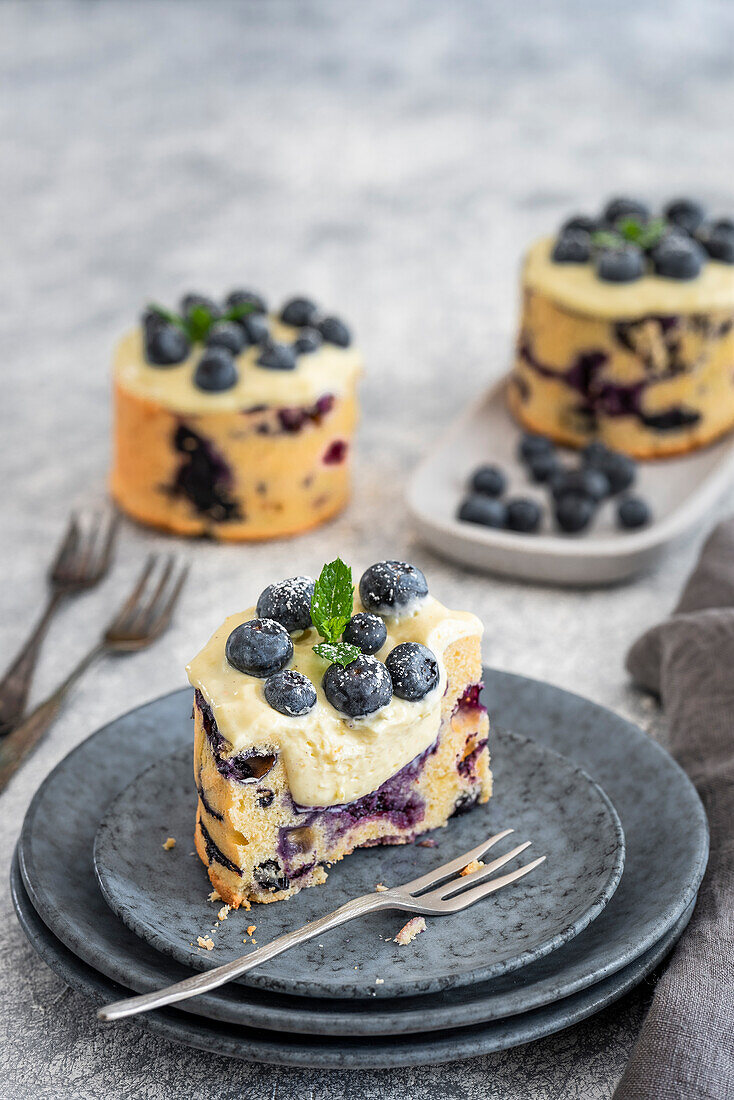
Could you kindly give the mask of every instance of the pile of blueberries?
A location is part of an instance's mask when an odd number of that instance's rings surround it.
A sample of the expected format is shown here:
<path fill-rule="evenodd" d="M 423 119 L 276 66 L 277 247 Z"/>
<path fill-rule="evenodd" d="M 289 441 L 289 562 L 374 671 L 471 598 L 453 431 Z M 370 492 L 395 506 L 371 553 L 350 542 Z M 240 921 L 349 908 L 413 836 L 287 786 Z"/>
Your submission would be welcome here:
<path fill-rule="evenodd" d="M 586 263 L 593 259 L 597 275 L 601 280 L 617 283 L 631 282 L 649 273 L 677 280 L 689 280 L 698 276 L 708 258 L 734 265 L 734 221 L 729 219 L 709 220 L 703 207 L 691 199 L 676 199 L 665 206 L 661 215 L 665 223 L 662 233 L 645 234 L 645 227 L 651 224 L 651 211 L 645 203 L 629 198 L 615 198 L 606 205 L 598 218 L 577 214 L 563 224 L 553 249 L 552 258 L 557 263 Z M 638 241 L 630 239 L 624 231 L 625 219 L 632 219 L 641 230 Z M 603 237 L 594 237 L 603 230 Z"/>
<path fill-rule="evenodd" d="M 599 441 L 591 442 L 583 449 L 579 464 L 572 468 L 563 463 L 552 441 L 540 435 L 525 432 L 520 439 L 518 455 L 532 481 L 548 489 L 555 525 L 566 534 L 580 534 L 590 526 L 602 502 L 616 496 L 616 521 L 620 528 L 630 530 L 641 528 L 649 523 L 652 517 L 649 505 L 640 497 L 629 493 L 636 479 L 636 465 L 628 456 L 612 450 Z M 542 521 L 544 508 L 532 498 L 501 499 L 507 490 L 507 475 L 498 465 L 483 465 L 475 470 L 469 481 L 469 493 L 460 505 L 457 516 L 461 520 L 490 527 L 529 533 L 537 533 Z"/>
<path fill-rule="evenodd" d="M 194 309 L 205 310 L 212 322 L 204 338 L 204 350 L 194 372 L 193 381 L 198 388 L 207 392 L 222 392 L 234 387 L 239 379 L 235 357 L 252 345 L 260 349 L 255 364 L 263 369 L 284 371 L 295 370 L 298 356 L 310 354 L 318 350 L 324 342 L 344 348 L 351 344 L 351 333 L 338 317 L 322 315 L 315 303 L 305 297 L 295 297 L 286 302 L 279 314 L 280 321 L 300 329 L 293 343 L 276 342 L 271 336 L 266 302 L 259 294 L 245 290 L 236 290 L 227 295 L 223 307 L 206 296 L 189 293 L 180 302 L 181 325 L 153 310 L 147 310 L 142 319 L 146 361 L 153 366 L 163 368 L 177 366 L 189 357 L 193 345 L 184 324 Z M 250 306 L 252 311 L 235 320 L 225 319 L 226 313 L 242 306 Z"/>
<path fill-rule="evenodd" d="M 405 562 L 383 561 L 373 565 L 362 575 L 359 585 L 360 598 L 365 611 L 353 615 L 343 631 L 343 640 L 359 648 L 362 654 L 347 665 L 332 664 L 327 667 L 322 682 L 325 697 L 336 710 L 351 718 L 363 717 L 388 704 L 394 696 L 416 702 L 437 686 L 440 677 L 437 659 L 429 647 L 413 642 L 400 643 L 391 650 L 384 663 L 373 656 L 387 641 L 386 618 L 396 615 L 428 594 L 426 578 L 418 568 Z M 291 633 L 308 629 L 312 625 L 311 606 L 314 584 L 310 577 L 300 576 L 268 586 L 260 595 L 256 608 L 258 617 L 237 626 L 228 637 L 225 650 L 228 663 L 239 671 L 265 680 L 264 695 L 270 706 L 281 713 L 294 717 L 307 715 L 317 702 L 316 687 L 306 675 L 287 667 L 295 654 Z"/>

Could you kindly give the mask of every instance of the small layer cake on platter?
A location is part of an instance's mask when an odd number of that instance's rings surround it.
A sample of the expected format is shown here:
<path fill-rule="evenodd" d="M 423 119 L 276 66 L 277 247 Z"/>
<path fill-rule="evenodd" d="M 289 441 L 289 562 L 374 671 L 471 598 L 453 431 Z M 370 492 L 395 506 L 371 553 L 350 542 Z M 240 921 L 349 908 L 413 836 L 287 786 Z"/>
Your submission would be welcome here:
<path fill-rule="evenodd" d="M 325 881 L 329 867 L 359 846 L 406 844 L 491 796 L 487 714 L 479 698 L 481 686 L 481 623 L 473 614 L 449 610 L 429 594 L 424 575 L 413 565 L 396 561 L 378 562 L 364 572 L 355 597 L 349 568 L 337 558 L 317 578 L 297 577 L 268 586 L 253 607 L 228 618 L 186 669 L 195 692 L 194 715 L 195 737 L 194 770 L 198 796 L 195 844 L 215 889 L 230 907 L 275 901 Z"/>
<path fill-rule="evenodd" d="M 566 445 L 583 446 L 594 439 L 637 458 L 651 458 L 687 452 L 715 440 L 734 426 L 734 224 L 728 221 L 709 222 L 698 204 L 683 199 L 669 204 L 658 219 L 642 204 L 620 198 L 609 203 L 599 218 L 575 217 L 566 223 L 557 237 L 536 241 L 526 257 L 522 277 L 522 310 L 515 363 L 509 390 L 510 407 L 523 426 Z"/>
<path fill-rule="evenodd" d="M 223 540 L 256 540 L 296 534 L 328 520 L 344 507 L 349 497 L 352 439 L 357 417 L 356 388 L 362 361 L 343 322 L 321 313 L 309 299 L 293 298 L 276 314 L 268 315 L 263 298 L 249 291 L 233 291 L 222 305 L 197 295 L 186 295 L 177 314 L 153 306 L 145 312 L 141 325 L 123 337 L 117 349 L 114 368 L 114 454 L 111 485 L 114 498 L 124 511 L 141 522 L 185 536 L 209 536 Z"/>

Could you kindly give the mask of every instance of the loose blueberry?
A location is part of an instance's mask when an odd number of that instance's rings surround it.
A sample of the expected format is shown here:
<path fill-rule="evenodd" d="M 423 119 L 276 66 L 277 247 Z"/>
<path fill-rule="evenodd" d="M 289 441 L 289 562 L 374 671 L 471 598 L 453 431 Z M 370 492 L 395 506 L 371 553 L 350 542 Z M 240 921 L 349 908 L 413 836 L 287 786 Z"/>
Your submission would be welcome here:
<path fill-rule="evenodd" d="M 256 609 L 258 617 L 273 620 L 279 623 L 289 632 L 308 629 L 312 624 L 311 613 L 311 601 L 314 589 L 314 580 L 307 576 L 297 576 L 270 585 L 263 590 L 258 599 Z"/>
<path fill-rule="evenodd" d="M 507 507 L 504 502 L 484 495 L 475 494 L 466 498 L 461 504 L 456 517 L 462 521 L 500 529 L 506 527 L 507 517 Z"/>
<path fill-rule="evenodd" d="M 214 300 L 206 296 L 194 293 L 190 293 L 181 298 L 180 307 L 181 312 L 184 316 L 188 316 L 195 307 L 201 307 L 207 310 L 212 319 L 218 319 L 221 315 L 221 309 Z"/>
<path fill-rule="evenodd" d="M 601 463 L 610 452 L 608 447 L 602 442 L 598 440 L 594 440 L 586 445 L 582 451 L 582 457 L 584 462 L 589 465 L 600 465 Z"/>
<path fill-rule="evenodd" d="M 598 257 L 596 267 L 597 276 L 603 281 L 620 283 L 631 282 L 643 276 L 645 268 L 643 254 L 640 249 L 632 245 L 625 245 L 619 248 L 603 250 Z"/>
<path fill-rule="evenodd" d="M 262 345 L 269 340 L 270 332 L 267 316 L 259 313 L 245 315 L 238 323 L 244 332 L 246 339 L 247 345 Z"/>
<path fill-rule="evenodd" d="M 345 667 L 337 664 L 330 665 L 323 678 L 323 688 L 327 699 L 336 710 L 352 718 L 362 717 L 372 713 L 389 703 L 392 697 L 392 682 L 387 667 L 373 656 L 362 654 Z"/>
<path fill-rule="evenodd" d="M 237 355 L 243 350 L 246 340 L 244 330 L 238 323 L 223 321 L 218 321 L 213 324 L 206 338 L 207 347 L 223 347 L 229 350 L 232 354 Z"/>
<path fill-rule="evenodd" d="M 542 453 L 546 454 L 554 452 L 554 444 L 546 437 L 532 433 L 524 433 L 521 437 L 518 449 L 518 456 L 520 460 L 527 463 L 535 456 Z"/>
<path fill-rule="evenodd" d="M 591 239 L 589 233 L 576 229 L 571 229 L 563 232 L 556 241 L 552 253 L 552 260 L 557 263 L 587 263 L 591 257 Z"/>
<path fill-rule="evenodd" d="M 293 346 L 296 354 L 299 355 L 312 353 L 318 350 L 321 346 L 323 342 L 323 338 L 318 330 L 314 328 L 306 326 L 300 332 Z"/>
<path fill-rule="evenodd" d="M 557 455 L 553 452 L 542 452 L 530 458 L 527 465 L 532 480 L 538 483 L 545 483 L 554 475 L 559 468 L 560 464 Z"/>
<path fill-rule="evenodd" d="M 585 465 L 598 470 L 608 479 L 610 495 L 614 495 L 629 488 L 634 482 L 636 475 L 636 465 L 628 456 L 604 448 L 603 451 L 589 453 L 585 452 L 584 457 Z"/>
<path fill-rule="evenodd" d="M 260 295 L 252 291 L 240 289 L 236 289 L 229 293 L 225 300 L 226 306 L 230 309 L 243 305 L 251 305 L 253 308 L 253 313 L 267 313 L 267 305 L 265 299 Z"/>
<path fill-rule="evenodd" d="M 384 622 L 379 616 L 369 613 L 361 612 L 354 615 L 347 624 L 342 635 L 343 641 L 356 646 L 365 654 L 374 654 L 385 644 L 387 637 L 387 630 Z"/>
<path fill-rule="evenodd" d="M 427 647 L 419 643 L 405 642 L 396 646 L 387 657 L 385 663 L 393 683 L 393 692 L 397 697 L 410 701 L 416 701 L 421 699 L 438 684 L 440 676 L 438 662 L 433 652 Z"/>
<path fill-rule="evenodd" d="M 696 278 L 700 273 L 705 260 L 705 255 L 700 245 L 691 238 L 680 235 L 672 234 L 663 240 L 653 253 L 653 262 L 655 273 L 660 276 L 680 280 L 686 280 Z"/>
<path fill-rule="evenodd" d="M 186 359 L 190 352 L 190 343 L 185 333 L 179 326 L 161 319 L 159 315 L 149 313 L 144 316 L 143 324 L 144 330 L 144 345 L 146 361 L 152 365 L 161 367 L 177 365 Z"/>
<path fill-rule="evenodd" d="M 570 231 L 581 231 L 589 235 L 595 232 L 599 227 L 597 219 L 584 215 L 574 215 L 565 221 L 561 227 L 559 236 L 563 236 Z"/>
<path fill-rule="evenodd" d="M 238 380 L 238 373 L 231 352 L 223 347 L 213 347 L 207 349 L 196 367 L 193 378 L 194 385 L 205 392 L 220 392 L 225 391 L 235 386 Z"/>
<path fill-rule="evenodd" d="M 694 234 L 704 221 L 705 211 L 701 205 L 692 200 L 683 198 L 672 201 L 666 205 L 663 212 L 667 221 L 679 227 L 689 234 Z"/>
<path fill-rule="evenodd" d="M 542 517 L 542 509 L 536 501 L 528 498 L 517 498 L 507 502 L 507 516 L 506 525 L 508 529 L 522 533 L 533 533 L 537 531 L 540 525 Z"/>
<path fill-rule="evenodd" d="M 507 487 L 507 476 L 500 467 L 493 465 L 485 465 L 477 468 L 472 475 L 470 482 L 470 487 L 474 492 L 491 497 L 499 497 L 504 493 Z"/>
<path fill-rule="evenodd" d="M 286 629 L 279 623 L 271 619 L 263 618 L 255 618 L 236 627 L 229 636 L 226 643 L 225 652 L 227 660 L 231 666 L 244 673 L 261 678 L 266 678 L 284 669 L 293 656 L 294 650 L 292 641 Z"/>
<path fill-rule="evenodd" d="M 348 347 L 351 343 L 351 335 L 349 330 L 345 324 L 339 319 L 332 316 L 321 319 L 316 326 L 325 341 L 334 345 L 344 348 Z"/>
<path fill-rule="evenodd" d="M 602 218 L 607 225 L 614 226 L 623 218 L 634 218 L 639 221 L 648 221 L 650 214 L 649 208 L 643 202 L 625 197 L 619 197 L 608 202 L 603 211 Z"/>
<path fill-rule="evenodd" d="M 714 226 L 710 231 L 702 235 L 702 245 L 711 258 L 728 264 L 734 263 L 734 229 L 723 228 Z"/>
<path fill-rule="evenodd" d="M 559 500 L 565 495 L 571 493 L 589 497 L 592 501 L 599 502 L 610 494 L 610 483 L 608 478 L 601 470 L 591 466 L 586 466 L 576 469 L 564 469 L 551 479 L 550 485 L 554 499 Z"/>
<path fill-rule="evenodd" d="M 283 323 L 301 328 L 312 324 L 317 315 L 318 311 L 316 304 L 312 301 L 304 297 L 294 297 L 285 303 L 281 311 L 280 318 Z"/>
<path fill-rule="evenodd" d="M 595 513 L 595 501 L 588 496 L 575 493 L 567 493 L 555 502 L 554 514 L 557 525 L 563 531 L 567 533 L 578 533 L 588 527 Z"/>
<path fill-rule="evenodd" d="M 363 574 L 359 583 L 359 592 L 362 605 L 366 610 L 382 614 L 401 611 L 417 600 L 424 598 L 428 593 L 428 586 L 425 576 L 417 567 L 402 561 L 389 560 L 373 564 Z"/>
<path fill-rule="evenodd" d="M 281 713 L 290 716 L 301 716 L 306 714 L 315 706 L 317 699 L 317 694 L 314 686 L 308 677 L 295 670 L 286 669 L 272 675 L 266 680 L 264 688 L 265 698 L 272 708 Z"/>
<path fill-rule="evenodd" d="M 270 340 L 264 344 L 256 361 L 257 365 L 263 368 L 273 370 L 294 370 L 296 366 L 296 357 L 292 345 L 283 344 Z"/>
<path fill-rule="evenodd" d="M 645 526 L 651 521 L 652 517 L 649 505 L 639 497 L 629 496 L 619 502 L 617 510 L 617 517 L 618 525 L 625 529 L 635 529 Z"/>

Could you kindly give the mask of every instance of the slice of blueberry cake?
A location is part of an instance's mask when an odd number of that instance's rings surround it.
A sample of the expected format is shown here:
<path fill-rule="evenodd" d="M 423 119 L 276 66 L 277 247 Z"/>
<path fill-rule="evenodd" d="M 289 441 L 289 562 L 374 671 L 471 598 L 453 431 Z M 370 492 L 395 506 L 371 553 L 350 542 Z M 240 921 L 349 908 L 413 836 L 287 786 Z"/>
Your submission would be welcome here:
<path fill-rule="evenodd" d="M 338 559 L 326 566 L 316 581 L 300 576 L 271 585 L 262 592 L 255 607 L 228 618 L 186 670 L 195 692 L 195 777 L 198 793 L 195 845 L 216 890 L 231 907 L 286 898 L 304 887 L 325 882 L 329 866 L 360 846 L 407 843 L 491 796 L 487 713 L 480 701 L 482 625 L 473 614 L 449 610 L 429 594 L 425 576 L 416 567 L 400 561 L 378 562 L 363 573 L 355 596 L 350 569 Z"/>
<path fill-rule="evenodd" d="M 177 313 L 149 306 L 139 326 L 120 340 L 114 367 L 115 443 L 111 485 L 116 502 L 136 520 L 184 535 L 207 535 L 224 540 L 261 539 L 293 534 L 322 523 L 345 507 L 349 493 L 352 437 L 356 420 L 356 387 L 362 360 L 343 321 L 322 313 L 311 300 L 296 297 L 271 314 L 260 294 L 238 289 L 220 303 L 197 295 L 185 295 Z"/>

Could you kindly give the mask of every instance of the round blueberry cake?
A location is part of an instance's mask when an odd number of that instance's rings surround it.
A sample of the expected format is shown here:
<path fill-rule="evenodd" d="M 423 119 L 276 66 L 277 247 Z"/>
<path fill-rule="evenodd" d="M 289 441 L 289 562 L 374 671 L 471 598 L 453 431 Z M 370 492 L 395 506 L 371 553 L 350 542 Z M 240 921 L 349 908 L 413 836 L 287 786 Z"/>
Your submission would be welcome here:
<path fill-rule="evenodd" d="M 734 426 L 734 221 L 709 219 L 700 204 L 684 199 L 669 203 L 658 218 L 642 203 L 628 198 L 610 201 L 598 219 L 579 215 L 568 220 L 555 238 L 544 238 L 532 246 L 526 259 L 522 279 L 522 313 L 515 363 L 509 390 L 510 407 L 524 426 L 566 444 L 580 446 L 597 439 L 614 449 L 642 459 L 690 451 L 712 441 Z"/>
<path fill-rule="evenodd" d="M 339 559 L 325 566 L 317 580 L 302 576 L 269 585 L 252 608 L 228 618 L 186 669 L 194 690 L 195 775 L 198 797 L 195 843 L 214 887 L 230 907 L 278 900 L 325 881 L 329 867 L 359 846 L 407 843 L 490 797 L 487 713 L 480 701 L 482 625 L 473 614 L 449 610 L 429 594 L 424 574 L 411 564 L 395 561 L 378 562 L 364 572 L 355 595 L 349 568 Z"/>
<path fill-rule="evenodd" d="M 192 293 L 183 298 L 177 313 L 153 305 L 146 310 L 140 326 L 123 337 L 117 349 L 114 367 L 115 439 L 111 485 L 114 498 L 123 510 L 139 521 L 183 535 L 206 535 L 225 540 L 261 539 L 291 535 L 320 524 L 340 511 L 348 501 L 352 436 L 357 416 L 356 389 L 362 361 L 342 320 L 324 314 L 307 298 L 292 298 L 276 313 L 269 313 L 261 295 L 241 290 L 230 293 L 222 304 Z"/>

